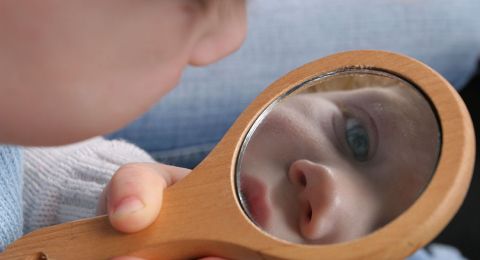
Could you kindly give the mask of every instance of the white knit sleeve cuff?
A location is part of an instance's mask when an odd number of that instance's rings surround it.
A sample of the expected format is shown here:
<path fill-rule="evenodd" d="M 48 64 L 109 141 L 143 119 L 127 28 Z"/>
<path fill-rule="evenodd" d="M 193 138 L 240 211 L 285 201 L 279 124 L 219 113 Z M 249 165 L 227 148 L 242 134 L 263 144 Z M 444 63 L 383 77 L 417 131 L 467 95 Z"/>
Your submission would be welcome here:
<path fill-rule="evenodd" d="M 115 172 L 121 165 L 134 162 L 155 162 L 152 158 L 144 151 L 132 144 L 118 140 L 111 141 L 98 137 L 70 145 L 58 147 L 31 147 L 25 149 L 24 182 L 23 196 L 24 206 L 24 232 L 28 232 L 38 228 L 87 217 L 91 217 L 95 215 L 99 197 L 104 188 Z"/>

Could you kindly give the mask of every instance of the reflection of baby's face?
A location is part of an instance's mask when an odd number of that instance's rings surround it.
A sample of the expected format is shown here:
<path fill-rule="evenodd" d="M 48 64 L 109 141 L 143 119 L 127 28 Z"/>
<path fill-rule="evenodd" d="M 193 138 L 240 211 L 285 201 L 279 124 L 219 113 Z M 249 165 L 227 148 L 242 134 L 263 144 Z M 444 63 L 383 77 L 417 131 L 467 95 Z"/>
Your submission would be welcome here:
<path fill-rule="evenodd" d="M 256 130 L 246 148 L 241 167 L 241 192 L 248 205 L 248 210 L 254 221 L 270 234 L 289 241 L 301 243 L 332 243 L 346 241 L 360 237 L 387 223 L 400 214 L 413 203 L 428 182 L 436 164 L 438 139 L 438 129 L 434 115 L 426 101 L 415 91 L 400 87 L 380 87 L 341 91 L 307 93 L 290 96 L 276 105 Z"/>

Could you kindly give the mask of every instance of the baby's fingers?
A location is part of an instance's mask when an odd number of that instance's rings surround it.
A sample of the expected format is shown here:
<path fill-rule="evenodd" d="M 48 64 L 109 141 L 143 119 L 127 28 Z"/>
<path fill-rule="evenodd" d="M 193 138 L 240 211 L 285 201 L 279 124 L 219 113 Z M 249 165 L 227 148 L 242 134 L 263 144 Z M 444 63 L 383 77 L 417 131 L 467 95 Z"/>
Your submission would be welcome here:
<path fill-rule="evenodd" d="M 105 191 L 106 193 L 106 210 L 109 216 L 110 221 L 113 227 L 120 231 L 129 233 L 139 231 L 150 225 L 157 217 L 161 207 L 164 189 L 178 180 L 184 177 L 190 170 L 182 168 L 155 163 L 136 163 L 122 166 L 113 176 Z"/>

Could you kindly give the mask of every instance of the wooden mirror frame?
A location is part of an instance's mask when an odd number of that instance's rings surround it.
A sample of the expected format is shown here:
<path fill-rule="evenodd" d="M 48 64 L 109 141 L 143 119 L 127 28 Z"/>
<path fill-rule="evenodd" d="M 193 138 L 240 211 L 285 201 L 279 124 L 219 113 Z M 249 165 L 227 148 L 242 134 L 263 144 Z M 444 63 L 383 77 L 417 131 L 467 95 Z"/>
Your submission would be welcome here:
<path fill-rule="evenodd" d="M 237 259 L 399 259 L 407 257 L 431 241 L 447 224 L 458 210 L 466 194 L 473 170 L 475 151 L 475 140 L 472 123 L 466 107 L 454 88 L 436 72 L 417 60 L 398 54 L 382 51 L 363 50 L 344 52 L 326 57 L 305 65 L 289 73 L 272 84 L 252 102 L 206 159 L 187 177 L 165 191 L 163 207 L 157 220 L 147 229 L 134 234 L 121 234 L 111 227 L 106 216 L 72 222 L 46 228 L 28 234 L 8 247 L 6 252 L 0 255 L 0 259 L 106 259 L 114 256 L 129 255 L 153 259 L 183 259 L 211 255 Z M 383 227 L 361 238 L 343 243 L 323 245 L 309 245 L 295 244 L 272 237 L 253 224 L 243 211 L 236 194 L 235 177 L 237 156 L 245 136 L 257 118 L 267 106 L 295 86 L 326 73 L 351 67 L 358 68 L 369 68 L 388 72 L 408 81 L 419 88 L 430 100 L 438 117 L 441 130 L 441 142 L 439 162 L 430 183 L 413 205 L 397 218 Z"/>

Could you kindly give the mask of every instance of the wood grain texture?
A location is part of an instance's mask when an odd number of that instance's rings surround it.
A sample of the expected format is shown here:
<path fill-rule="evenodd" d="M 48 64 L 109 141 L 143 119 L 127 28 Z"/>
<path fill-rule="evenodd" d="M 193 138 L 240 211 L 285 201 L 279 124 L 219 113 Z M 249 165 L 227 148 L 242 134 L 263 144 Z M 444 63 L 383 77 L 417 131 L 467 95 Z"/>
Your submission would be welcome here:
<path fill-rule="evenodd" d="M 460 97 L 445 79 L 427 66 L 409 57 L 387 52 L 366 50 L 340 53 L 307 64 L 293 71 L 276 81 L 253 101 L 206 159 L 186 178 L 166 190 L 164 197 L 164 205 L 156 222 L 146 230 L 133 234 L 122 234 L 112 229 L 105 216 L 68 223 L 46 228 L 30 233 L 10 246 L 0 259 L 41 259 L 39 254 L 43 254 L 49 259 L 106 259 L 115 256 L 128 254 L 153 259 L 182 259 L 210 255 L 216 255 L 237 259 L 399 259 L 407 257 L 433 239 L 447 224 L 461 205 L 467 190 L 472 173 L 475 149 L 473 127 L 467 111 Z M 408 80 L 419 87 L 430 99 L 438 114 L 442 132 L 442 142 L 440 158 L 436 172 L 427 188 L 414 205 L 393 221 L 382 228 L 357 240 L 331 245 L 299 245 L 277 239 L 263 232 L 250 222 L 238 202 L 235 189 L 234 176 L 237 154 L 246 133 L 262 110 L 275 99 L 302 82 L 322 74 L 348 67 L 373 68 L 389 72 Z"/>

